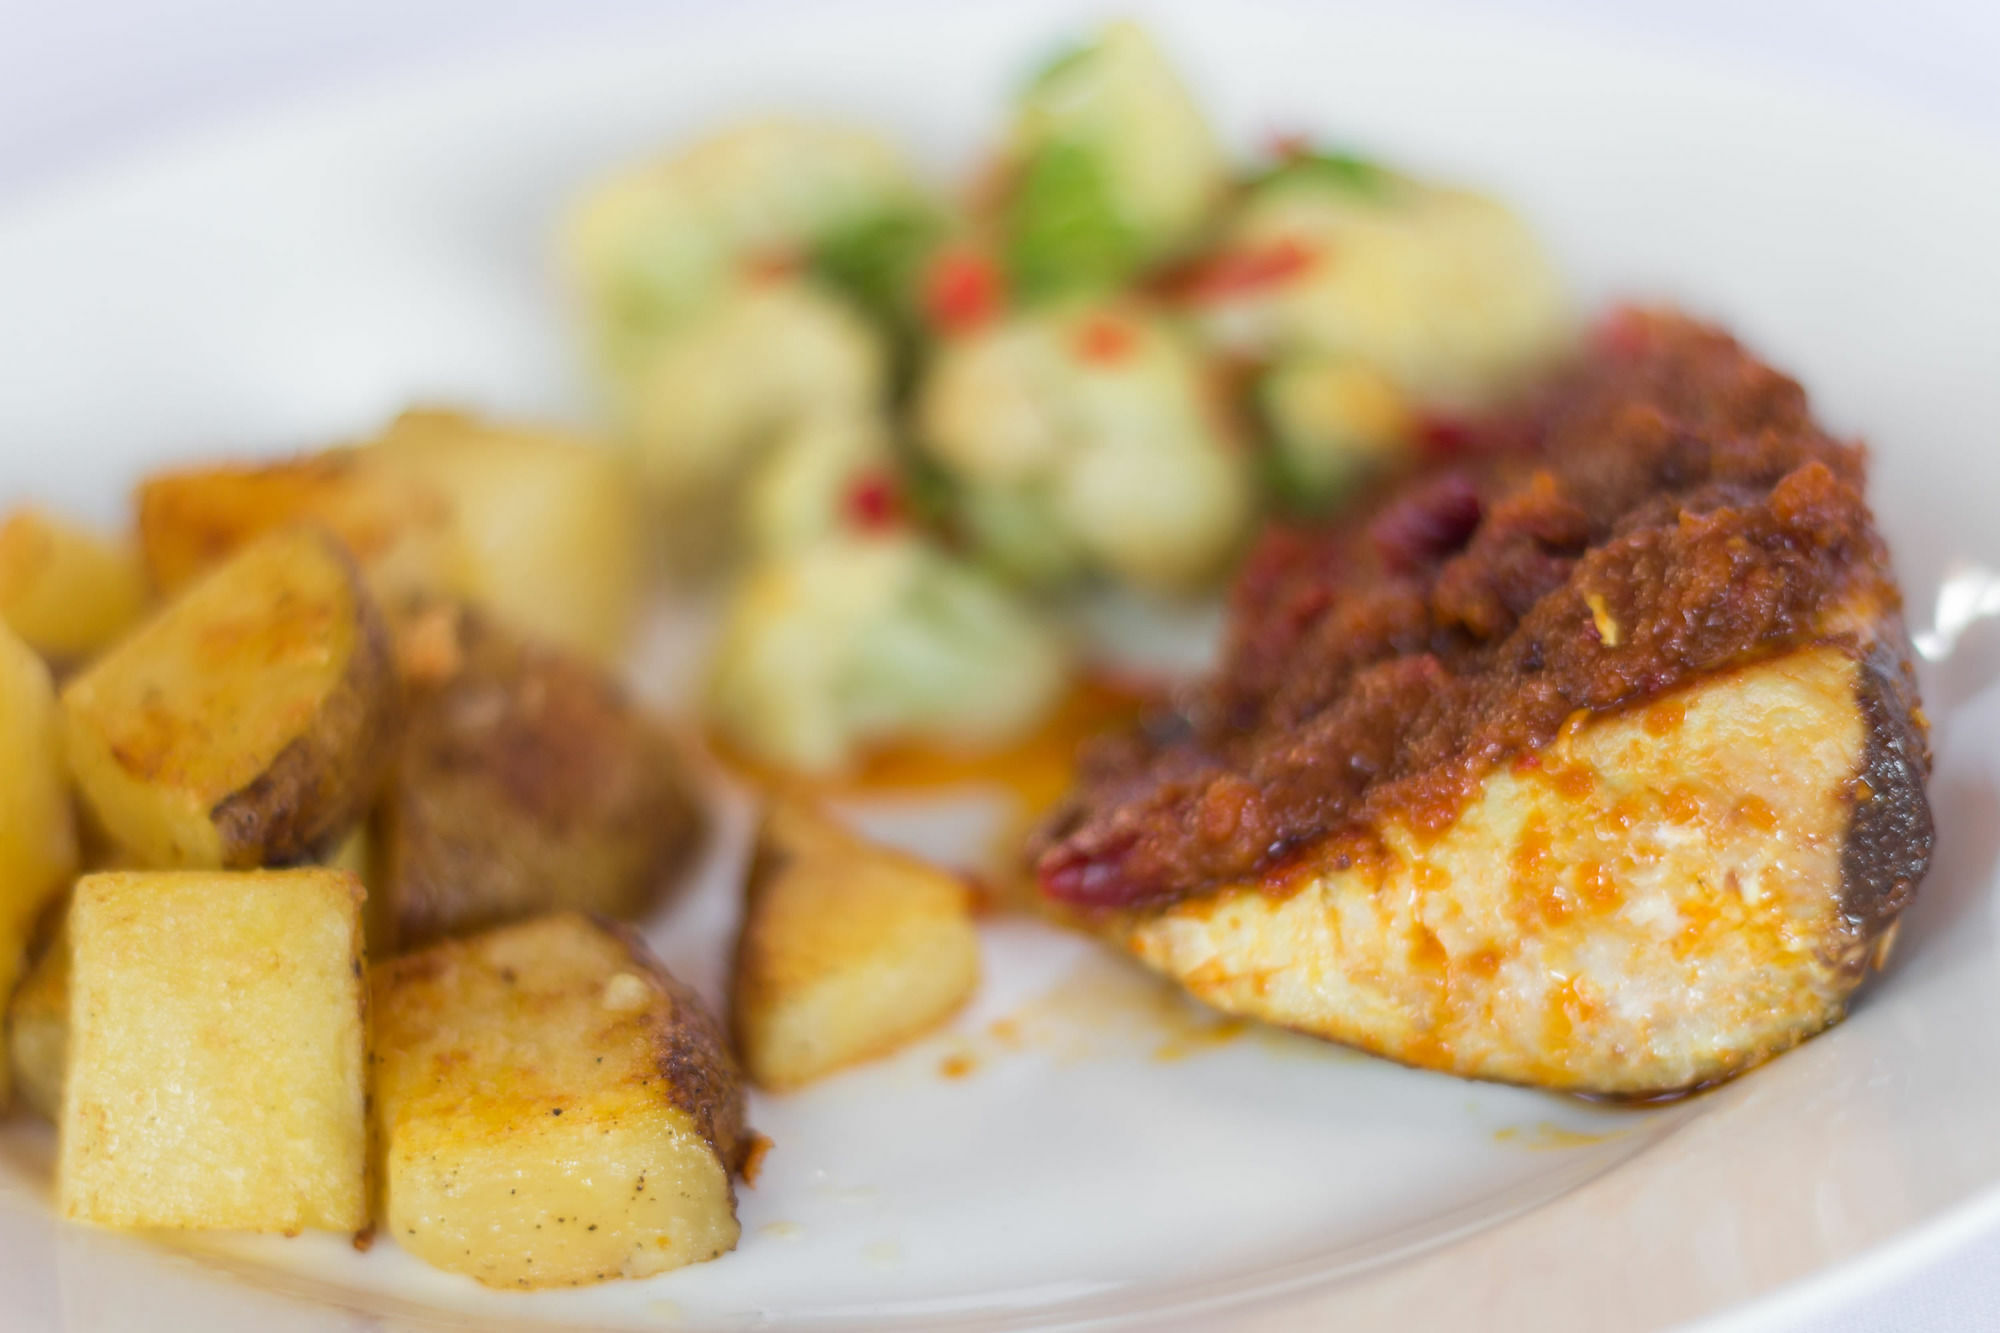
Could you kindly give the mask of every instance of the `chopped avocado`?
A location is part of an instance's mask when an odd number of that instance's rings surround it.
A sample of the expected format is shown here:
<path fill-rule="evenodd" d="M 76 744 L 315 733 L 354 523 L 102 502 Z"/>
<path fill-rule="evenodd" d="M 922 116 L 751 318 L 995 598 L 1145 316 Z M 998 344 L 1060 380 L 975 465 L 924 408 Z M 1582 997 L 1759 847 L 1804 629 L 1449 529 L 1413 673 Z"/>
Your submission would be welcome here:
<path fill-rule="evenodd" d="M 1129 275 L 1143 259 L 1139 239 L 1120 216 L 1110 178 L 1099 155 L 1083 144 L 1058 140 L 1040 147 L 1025 163 L 1005 215 L 1006 261 L 1013 287 L 1031 301 L 1075 291 L 1111 288 Z"/>
<path fill-rule="evenodd" d="M 1254 177 L 1249 183 L 1251 189 L 1260 190 L 1274 185 L 1306 182 L 1319 183 L 1353 193 L 1371 195 L 1385 192 L 1395 179 L 1395 174 L 1379 164 L 1363 157 L 1339 151 L 1313 151 L 1293 155 Z"/>
<path fill-rule="evenodd" d="M 933 210 L 913 201 L 859 216 L 819 238 L 813 249 L 812 264 L 818 275 L 851 298 L 877 321 L 900 332 L 907 331 L 914 318 L 916 296 L 924 263 L 945 234 L 946 221 Z"/>

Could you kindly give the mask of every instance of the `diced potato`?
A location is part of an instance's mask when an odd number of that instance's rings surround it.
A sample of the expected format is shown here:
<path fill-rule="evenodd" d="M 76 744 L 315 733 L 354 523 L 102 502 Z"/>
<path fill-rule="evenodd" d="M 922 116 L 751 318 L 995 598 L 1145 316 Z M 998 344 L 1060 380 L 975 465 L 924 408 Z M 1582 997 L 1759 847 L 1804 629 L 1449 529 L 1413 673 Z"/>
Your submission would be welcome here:
<path fill-rule="evenodd" d="M 36 653 L 5 627 L 0 625 L 0 994 L 10 994 L 19 976 L 39 914 L 69 883 L 77 867 L 77 839 L 63 762 L 57 705 L 48 669 Z M 7 1062 L 0 1060 L 0 1101 L 7 1091 Z"/>
<path fill-rule="evenodd" d="M 459 557 L 446 588 L 519 629 L 601 658 L 611 657 L 627 645 L 643 589 L 645 553 L 639 497 L 629 455 L 585 438 L 551 430 L 507 429 L 447 411 L 408 412 L 396 420 L 371 452 L 445 497 L 456 517 Z"/>
<path fill-rule="evenodd" d="M 718 1256 L 734 1247 L 739 1234 L 731 1176 L 747 1143 L 740 1082 L 717 1025 L 694 994 L 669 976 L 633 933 L 566 912 L 441 945 L 378 966 L 372 976 L 376 1137 L 385 1226 L 400 1246 L 428 1262 L 496 1287 L 550 1287 L 645 1275 Z"/>
<path fill-rule="evenodd" d="M 35 509 L 20 509 L 0 525 L 0 620 L 45 657 L 65 662 L 84 660 L 102 650 L 139 620 L 148 598 L 147 580 L 136 550 Z"/>
<path fill-rule="evenodd" d="M 69 970 L 68 902 L 65 896 L 52 902 L 34 928 L 36 943 L 29 948 L 33 961 L 14 992 L 8 1011 L 9 1049 L 14 1075 L 24 1101 L 34 1110 L 52 1121 L 59 1118 L 60 1095 L 67 1067 Z M 323 863 L 327 868 L 346 872 L 364 880 L 368 871 L 370 842 L 365 825 L 350 833 Z M 134 869 L 109 860 L 84 856 L 85 870 Z M 373 896 L 364 901 L 364 922 Z"/>
<path fill-rule="evenodd" d="M 628 918 L 641 915 L 676 879 L 700 841 L 703 821 L 674 744 L 598 667 L 556 649 L 531 644 L 475 614 L 437 608 L 452 639 L 439 678 L 413 681 L 408 720 L 375 825 L 373 938 L 383 954 L 562 907 Z"/>
<path fill-rule="evenodd" d="M 862 840 L 808 805 L 784 798 L 774 805 L 764 821 L 746 886 L 746 914 L 737 950 L 731 1022 L 746 1070 L 761 1085 L 776 1089 L 795 1087 L 848 1064 L 885 1054 L 945 1020 L 969 998 L 979 981 L 978 949 L 969 889 L 960 879 L 906 855 Z"/>
<path fill-rule="evenodd" d="M 69 982 L 70 963 L 66 912 L 53 936 L 15 990 L 8 1007 L 8 1052 L 15 1084 L 24 1102 L 34 1111 L 53 1122 L 59 1118 L 62 1090 L 67 1068 Z"/>
<path fill-rule="evenodd" d="M 302 869 L 248 872 L 139 871 L 90 875 L 78 883 L 69 918 L 71 1013 L 67 1086 L 62 1101 L 57 1185 L 61 1211 L 67 1218 L 123 1227 L 297 1231 L 307 1227 L 354 1231 L 366 1226 L 366 1055 L 360 883 L 341 871 Z"/>
<path fill-rule="evenodd" d="M 339 537 L 366 572 L 372 589 L 384 606 L 394 609 L 413 596 L 432 595 L 447 587 L 460 559 L 454 513 L 448 497 L 367 450 L 341 449 L 275 463 L 200 467 L 153 475 L 140 486 L 137 497 L 141 546 L 154 585 L 170 595 L 249 542 L 277 528 L 309 521 Z"/>
<path fill-rule="evenodd" d="M 346 834 L 374 796 L 392 746 L 401 699 L 387 630 L 354 565 L 336 541 L 315 529 L 294 528 L 260 539 L 196 584 L 66 686 L 61 698 L 67 755 L 78 786 L 101 827 L 138 865 L 163 867 L 245 867 L 312 860 Z"/>

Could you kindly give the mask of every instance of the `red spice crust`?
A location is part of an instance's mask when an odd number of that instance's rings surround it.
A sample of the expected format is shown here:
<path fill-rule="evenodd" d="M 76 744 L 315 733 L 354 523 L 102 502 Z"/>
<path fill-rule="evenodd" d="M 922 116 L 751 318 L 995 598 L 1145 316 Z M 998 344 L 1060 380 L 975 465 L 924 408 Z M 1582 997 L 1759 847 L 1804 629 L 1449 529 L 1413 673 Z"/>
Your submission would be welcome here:
<path fill-rule="evenodd" d="M 1486 771 L 1547 744 L 1569 717 L 1640 704 L 1705 674 L 1832 636 L 1864 638 L 1900 606 L 1864 495 L 1864 454 L 1817 427 L 1798 384 L 1750 356 L 1724 333 L 1673 314 L 1622 312 L 1604 326 L 1585 359 L 1519 415 L 1458 431 L 1457 450 L 1390 490 L 1352 520 L 1318 531 L 1272 530 L 1248 559 L 1234 589 L 1223 670 L 1176 710 L 1086 751 L 1075 792 L 1044 828 L 1033 850 L 1046 894 L 1084 908 L 1162 904 L 1263 874 L 1278 879 L 1289 853 L 1332 837 L 1367 856 L 1371 829 L 1392 818 L 1422 831 L 1446 827 Z"/>

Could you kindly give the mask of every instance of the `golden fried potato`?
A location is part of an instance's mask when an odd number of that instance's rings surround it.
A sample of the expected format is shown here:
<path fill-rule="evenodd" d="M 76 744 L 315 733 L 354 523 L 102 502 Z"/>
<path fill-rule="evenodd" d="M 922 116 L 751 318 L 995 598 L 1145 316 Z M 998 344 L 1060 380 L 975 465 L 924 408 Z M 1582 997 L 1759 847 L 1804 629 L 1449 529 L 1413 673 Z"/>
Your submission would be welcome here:
<path fill-rule="evenodd" d="M 0 625 L 0 994 L 11 993 L 25 960 L 28 945 L 42 910 L 69 885 L 78 864 L 77 838 L 63 762 L 57 705 L 48 669 L 36 653 L 5 627 Z M 0 1061 L 0 1104 L 7 1092 L 7 1061 Z"/>
<path fill-rule="evenodd" d="M 401 1247 L 439 1267 L 500 1287 L 549 1287 L 641 1276 L 716 1257 L 734 1247 L 739 1234 L 731 1176 L 747 1143 L 740 1082 L 717 1025 L 695 995 L 669 976 L 632 932 L 566 912 L 443 944 L 378 966 L 373 973 L 375 1127 L 384 1224 Z"/>
<path fill-rule="evenodd" d="M 11 997 L 7 1012 L 8 1052 L 14 1083 L 23 1101 L 34 1111 L 52 1122 L 58 1119 L 67 1065 L 69 982 L 70 965 L 66 912 L 60 917 L 56 932 L 30 967 Z"/>
<path fill-rule="evenodd" d="M 354 565 L 336 541 L 318 530 L 295 527 L 262 538 L 201 580 L 66 686 L 61 697 L 66 750 L 78 786 L 104 832 L 137 864 L 162 867 L 246 867 L 312 860 L 346 834 L 373 797 L 392 749 L 401 697 L 387 630 Z"/>
<path fill-rule="evenodd" d="M 529 634 L 605 659 L 627 646 L 643 590 L 645 551 L 639 494 L 629 456 L 597 442 L 557 431 L 504 428 L 448 411 L 412 411 L 398 418 L 369 453 L 444 496 L 454 512 L 460 551 L 447 589 Z"/>
<path fill-rule="evenodd" d="M 863 841 L 811 806 L 781 798 L 766 815 L 746 885 L 746 914 L 737 950 L 731 1023 L 746 1070 L 761 1086 L 791 1088 L 846 1065 L 886 1053 L 943 1021 L 969 998 L 979 979 L 978 949 L 969 889 L 962 880 L 899 852 Z"/>
<path fill-rule="evenodd" d="M 277 528 L 303 523 L 317 524 L 338 537 L 366 572 L 371 588 L 385 607 L 395 608 L 411 597 L 435 594 L 450 584 L 461 558 L 454 509 L 445 495 L 367 449 L 341 449 L 272 463 L 195 467 L 148 477 L 137 492 L 140 539 L 147 571 L 160 591 L 171 595 L 249 542 Z"/>
<path fill-rule="evenodd" d="M 57 1186 L 62 1215 L 108 1226 L 295 1231 L 308 1227 L 351 1230 L 366 1226 L 366 1042 L 359 881 L 342 871 L 306 869 L 256 872 L 165 871 L 110 872 L 81 879 L 69 914 L 71 1013 L 67 1084 L 62 1100 Z"/>
<path fill-rule="evenodd" d="M 373 927 L 382 954 L 565 907 L 627 919 L 641 915 L 673 884 L 702 839 L 703 819 L 673 742 L 597 666 L 557 649 L 529 643 L 476 613 L 440 608 L 432 614 L 451 626 L 432 648 L 440 678 L 415 678 L 391 780 L 374 822 Z"/>
<path fill-rule="evenodd" d="M 82 661 L 103 650 L 141 618 L 149 593 L 144 570 L 134 549 L 36 509 L 16 509 L 0 526 L 0 620 L 40 653 L 59 662 Z"/>

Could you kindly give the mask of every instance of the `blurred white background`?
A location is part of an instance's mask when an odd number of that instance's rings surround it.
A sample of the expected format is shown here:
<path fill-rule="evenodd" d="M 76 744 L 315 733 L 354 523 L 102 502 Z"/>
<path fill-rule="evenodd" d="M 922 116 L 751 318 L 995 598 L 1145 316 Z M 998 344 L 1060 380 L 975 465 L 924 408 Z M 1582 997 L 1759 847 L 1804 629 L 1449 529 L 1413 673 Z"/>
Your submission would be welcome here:
<path fill-rule="evenodd" d="M 697 12 L 705 3 L 760 4 L 779 15 L 784 5 L 754 0 L 334 0 L 0 0 L 0 208 L 75 170 L 143 152 L 153 145 L 319 94 L 479 60 L 486 54 L 596 36 L 638 23 L 654 30 L 674 11 Z M 1421 0 L 1444 23 L 1456 8 L 1518 12 L 1526 22 L 1582 27 L 1851 91 L 1853 96 L 1898 103 L 2000 145 L 2000 0 L 1513 0 L 1479 4 Z M 1887 1284 L 1871 1291 L 1831 1290 L 1803 1318 L 1748 1311 L 1721 1322 L 1727 1328 L 1822 1333 L 2000 1328 L 2000 1231 L 1986 1230 L 1933 1249 Z M 1869 189 L 1868 163 L 1856 162 L 1856 189 Z"/>

